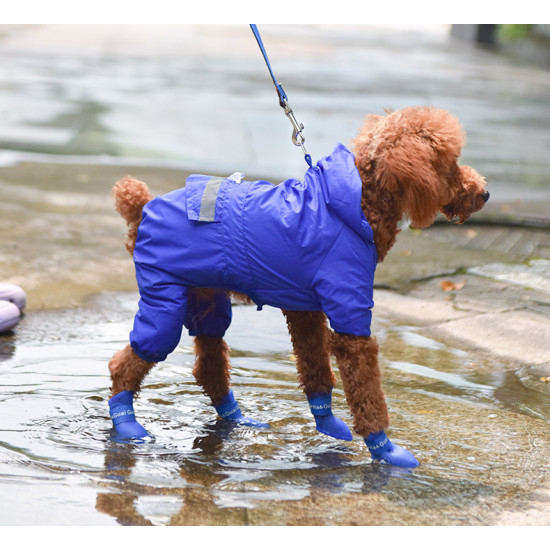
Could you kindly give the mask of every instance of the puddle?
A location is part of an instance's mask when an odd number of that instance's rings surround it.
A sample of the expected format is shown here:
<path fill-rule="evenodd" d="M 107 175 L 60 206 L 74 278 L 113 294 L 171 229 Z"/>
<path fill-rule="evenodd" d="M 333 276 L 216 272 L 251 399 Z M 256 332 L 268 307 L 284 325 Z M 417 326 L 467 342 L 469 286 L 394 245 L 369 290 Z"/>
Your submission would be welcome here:
<path fill-rule="evenodd" d="M 450 349 L 417 333 L 415 327 L 391 327 L 379 319 L 387 395 L 393 419 L 392 438 L 415 452 L 423 466 L 412 472 L 372 464 L 361 439 L 343 443 L 318 434 L 297 384 L 286 327 L 281 312 L 267 307 L 260 313 L 251 307 L 235 307 L 234 320 L 227 337 L 232 350 L 234 390 L 246 414 L 271 426 L 266 431 L 242 427 L 232 429 L 220 421 L 192 377 L 193 358 L 190 338 L 184 336 L 178 349 L 148 376 L 135 411 L 155 440 L 130 446 L 113 442 L 107 409 L 108 391 L 107 361 L 113 352 L 124 345 L 137 301 L 135 293 L 99 295 L 86 308 L 28 313 L 14 335 L 0 337 L 3 360 L 0 371 L 0 483 L 4 497 L 0 501 L 3 524 L 119 524 L 132 525 L 192 524 L 316 524 L 303 507 L 320 496 L 354 509 L 353 499 L 366 499 L 367 510 L 382 506 L 389 522 L 456 524 L 456 509 L 462 510 L 465 523 L 476 523 L 470 510 L 485 499 L 498 499 L 513 493 L 524 494 L 533 483 L 534 465 L 510 444 L 516 438 L 548 442 L 545 432 L 550 410 L 534 392 L 515 382 L 513 373 L 498 375 L 487 365 L 476 366 L 467 352 Z M 350 420 L 341 386 L 335 390 L 335 409 L 341 418 Z M 543 446 L 530 453 L 531 460 L 549 459 Z M 374 521 L 368 512 L 359 522 Z M 200 514 L 193 506 L 200 501 Z"/>
<path fill-rule="evenodd" d="M 450 347 L 418 333 L 421 329 L 410 326 L 392 327 L 384 350 L 386 357 L 400 356 L 404 354 L 416 360 L 422 360 L 422 364 L 386 358 L 385 365 L 387 369 L 414 376 L 417 388 L 446 396 L 462 397 L 467 400 L 481 402 L 487 406 L 527 414 L 546 421 L 550 421 L 550 405 L 547 393 L 540 384 L 532 385 L 534 367 L 517 369 L 512 365 L 505 365 L 494 360 L 479 358 L 475 354 Z"/>

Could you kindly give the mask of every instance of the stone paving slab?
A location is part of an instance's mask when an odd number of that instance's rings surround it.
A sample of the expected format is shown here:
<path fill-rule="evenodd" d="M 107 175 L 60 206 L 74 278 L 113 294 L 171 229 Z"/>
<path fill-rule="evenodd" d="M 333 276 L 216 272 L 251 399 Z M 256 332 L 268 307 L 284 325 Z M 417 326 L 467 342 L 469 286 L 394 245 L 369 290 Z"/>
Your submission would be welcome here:
<path fill-rule="evenodd" d="M 412 296 L 398 296 L 388 291 L 377 291 L 375 295 L 376 309 L 386 316 L 390 316 L 402 322 L 414 324 L 424 327 L 424 333 L 443 340 L 452 341 L 468 348 L 478 348 L 484 352 L 516 361 L 522 364 L 545 364 L 548 360 L 548 348 L 544 344 L 550 341 L 550 321 L 547 316 L 524 310 L 512 310 L 508 312 L 488 313 L 457 311 L 451 303 L 440 300 L 416 298 Z"/>
<path fill-rule="evenodd" d="M 437 226 L 433 229 L 428 230 L 431 237 L 438 242 L 443 242 L 462 247 L 468 250 L 493 250 L 507 255 L 510 261 L 522 261 L 533 257 L 550 259 L 550 230 L 502 225 L 489 226 L 472 223 L 462 227 L 446 226 Z"/>
<path fill-rule="evenodd" d="M 375 310 L 401 323 L 409 323 L 422 327 L 423 334 L 510 361 L 518 368 L 524 368 L 526 375 L 541 390 L 544 386 L 540 379 L 550 374 L 550 260 L 550 231 L 542 229 L 485 225 L 472 223 L 461 226 L 437 224 L 421 233 L 404 231 L 397 245 L 379 271 L 378 287 L 375 293 Z"/>

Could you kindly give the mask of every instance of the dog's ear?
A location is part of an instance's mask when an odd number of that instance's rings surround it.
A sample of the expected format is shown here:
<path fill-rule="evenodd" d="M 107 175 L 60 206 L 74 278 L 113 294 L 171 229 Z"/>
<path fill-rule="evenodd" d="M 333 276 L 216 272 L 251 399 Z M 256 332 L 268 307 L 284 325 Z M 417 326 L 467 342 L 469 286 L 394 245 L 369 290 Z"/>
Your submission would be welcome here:
<path fill-rule="evenodd" d="M 435 155 L 431 145 L 418 138 L 405 138 L 398 146 L 386 149 L 376 161 L 376 170 L 380 186 L 390 193 L 398 195 L 402 200 L 404 213 L 410 217 L 412 224 L 416 227 L 424 227 L 430 225 L 441 206 L 440 186 L 438 174 L 434 167 Z"/>
<path fill-rule="evenodd" d="M 445 111 L 427 107 L 406 109 L 390 114 L 376 139 L 377 145 L 374 154 L 376 169 L 376 175 L 380 185 L 389 192 L 399 194 L 403 201 L 404 214 L 408 214 L 414 227 L 425 227 L 431 224 L 443 205 L 451 199 L 452 191 L 448 184 L 448 175 L 456 164 L 463 142 L 463 132 L 458 120 Z"/>

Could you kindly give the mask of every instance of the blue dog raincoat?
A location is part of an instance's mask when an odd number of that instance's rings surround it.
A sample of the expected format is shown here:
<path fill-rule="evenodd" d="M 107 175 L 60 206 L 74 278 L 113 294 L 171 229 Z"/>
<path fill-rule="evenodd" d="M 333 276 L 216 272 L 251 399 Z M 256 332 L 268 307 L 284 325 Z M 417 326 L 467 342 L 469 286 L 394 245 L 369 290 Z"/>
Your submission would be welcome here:
<path fill-rule="evenodd" d="M 153 362 L 162 361 L 178 345 L 184 324 L 192 335 L 223 336 L 231 321 L 231 304 L 225 292 L 217 295 L 215 308 L 206 309 L 188 289 L 195 287 L 235 290 L 247 294 L 260 308 L 265 305 L 293 311 L 324 311 L 336 332 L 364 336 L 370 335 L 373 282 L 377 258 L 372 231 L 361 209 L 361 180 L 350 151 L 339 143 L 332 153 L 307 170 L 303 182 L 291 178 L 277 185 L 264 181 L 247 182 L 239 172 L 227 178 L 193 175 L 188 178 L 185 187 L 155 198 L 144 207 L 134 253 L 137 279 L 141 297 L 130 338 L 132 348 L 143 359 Z"/>

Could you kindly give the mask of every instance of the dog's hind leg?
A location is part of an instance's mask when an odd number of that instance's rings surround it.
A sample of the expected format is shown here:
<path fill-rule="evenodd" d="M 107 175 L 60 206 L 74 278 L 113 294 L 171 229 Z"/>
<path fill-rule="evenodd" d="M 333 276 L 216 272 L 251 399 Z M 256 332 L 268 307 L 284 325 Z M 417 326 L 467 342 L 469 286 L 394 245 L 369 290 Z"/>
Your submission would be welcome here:
<path fill-rule="evenodd" d="M 195 338 L 195 345 L 196 359 L 193 374 L 198 383 L 209 397 L 219 416 L 227 421 L 253 427 L 268 427 L 268 425 L 252 419 L 244 417 L 230 387 L 230 362 L 229 349 L 223 338 L 201 335 Z"/>
<path fill-rule="evenodd" d="M 146 361 L 138 356 L 133 350 L 129 344 L 126 347 L 115 353 L 109 363 L 109 369 L 112 381 L 111 392 L 112 397 L 123 391 L 130 391 L 136 394 L 140 391 L 142 382 L 145 377 L 151 369 L 156 363 Z"/>
<path fill-rule="evenodd" d="M 299 382 L 307 397 L 311 411 L 315 418 L 317 430 L 332 437 L 345 440 L 351 440 L 352 436 L 348 427 L 339 419 L 332 414 L 331 405 L 332 391 L 335 384 L 335 378 L 330 363 L 330 334 L 324 313 L 320 312 L 288 311 L 283 311 L 286 318 L 296 360 Z"/>
<path fill-rule="evenodd" d="M 193 374 L 198 383 L 209 397 L 219 416 L 228 421 L 258 427 L 268 427 L 266 424 L 244 417 L 230 387 L 230 358 L 229 349 L 223 337 L 231 321 L 231 301 L 227 292 L 208 289 L 191 289 L 189 293 L 189 306 L 190 314 L 186 321 L 192 335 L 195 335 L 195 348 L 196 358 Z"/>
<path fill-rule="evenodd" d="M 109 369 L 112 381 L 111 392 L 111 398 L 109 402 L 110 414 L 117 433 L 124 438 L 128 439 L 145 437 L 150 434 L 136 421 L 133 406 L 133 398 L 140 391 L 143 380 L 155 363 L 146 361 L 138 356 L 128 344 L 126 347 L 114 354 L 109 363 Z"/>
<path fill-rule="evenodd" d="M 330 364 L 330 333 L 326 323 L 326 316 L 321 312 L 291 311 L 284 310 L 284 313 L 292 342 L 300 384 L 307 396 L 319 393 L 330 393 L 335 385 L 336 380 Z"/>
<path fill-rule="evenodd" d="M 230 390 L 230 367 L 229 350 L 227 345 L 223 338 L 207 336 L 196 336 L 194 343 L 196 358 L 193 374 L 197 382 L 211 399 L 214 406 L 218 406 L 228 394 Z"/>
<path fill-rule="evenodd" d="M 384 431 L 389 426 L 390 420 L 382 385 L 382 377 L 378 362 L 378 344 L 374 337 L 355 336 L 335 333 L 333 337 L 332 350 L 336 358 L 342 380 L 347 401 L 354 419 L 354 429 L 359 435 L 363 436 L 374 460 L 397 466 L 412 468 L 418 466 L 418 462 L 410 452 L 389 440 Z"/>

